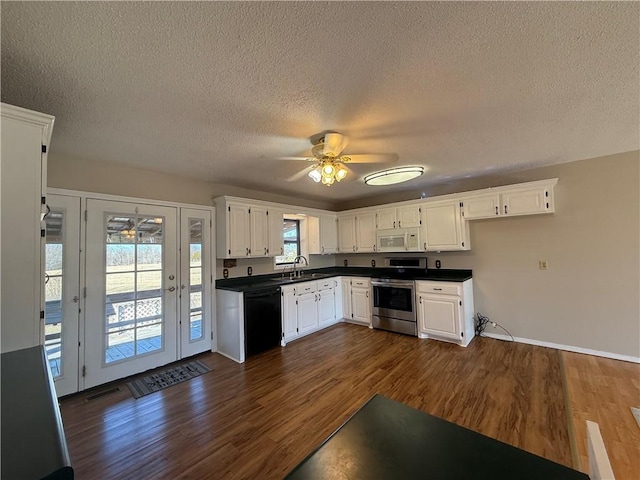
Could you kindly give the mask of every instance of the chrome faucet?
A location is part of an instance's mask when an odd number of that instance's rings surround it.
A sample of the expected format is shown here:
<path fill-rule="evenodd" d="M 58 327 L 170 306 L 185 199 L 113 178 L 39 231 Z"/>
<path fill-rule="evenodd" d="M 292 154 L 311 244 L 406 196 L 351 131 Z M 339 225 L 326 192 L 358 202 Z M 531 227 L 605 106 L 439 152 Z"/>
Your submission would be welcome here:
<path fill-rule="evenodd" d="M 297 268 L 297 265 L 300 265 L 302 259 L 303 261 L 304 259 L 304 265 L 308 267 L 308 261 L 306 257 L 302 255 L 297 255 L 294 259 L 293 263 L 296 277 L 300 277 L 304 272 L 300 269 Z"/>

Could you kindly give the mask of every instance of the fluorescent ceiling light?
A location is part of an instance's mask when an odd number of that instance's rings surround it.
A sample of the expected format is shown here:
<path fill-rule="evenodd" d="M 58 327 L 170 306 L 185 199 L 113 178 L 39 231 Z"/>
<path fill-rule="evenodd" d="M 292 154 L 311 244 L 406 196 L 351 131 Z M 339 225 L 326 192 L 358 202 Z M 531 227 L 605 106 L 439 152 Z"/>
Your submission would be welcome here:
<path fill-rule="evenodd" d="M 373 173 L 364 177 L 364 182 L 368 185 L 389 185 L 404 182 L 421 176 L 424 172 L 424 167 L 420 166 L 410 166 L 406 167 L 393 168 Z"/>

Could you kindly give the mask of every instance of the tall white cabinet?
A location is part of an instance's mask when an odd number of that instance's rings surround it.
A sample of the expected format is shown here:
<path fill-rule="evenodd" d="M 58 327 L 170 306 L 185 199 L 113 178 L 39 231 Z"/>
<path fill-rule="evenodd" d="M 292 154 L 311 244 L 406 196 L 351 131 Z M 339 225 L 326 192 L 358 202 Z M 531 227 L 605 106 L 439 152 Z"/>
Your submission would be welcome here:
<path fill-rule="evenodd" d="M 46 208 L 44 194 L 46 183 L 46 161 L 54 120 L 52 116 L 1 103 L 0 107 L 1 125 L 0 207 L 1 211 L 0 297 L 1 351 L 6 352 L 43 344 L 44 325 L 43 286 L 44 237 L 40 233 L 45 230 L 42 218 Z"/>

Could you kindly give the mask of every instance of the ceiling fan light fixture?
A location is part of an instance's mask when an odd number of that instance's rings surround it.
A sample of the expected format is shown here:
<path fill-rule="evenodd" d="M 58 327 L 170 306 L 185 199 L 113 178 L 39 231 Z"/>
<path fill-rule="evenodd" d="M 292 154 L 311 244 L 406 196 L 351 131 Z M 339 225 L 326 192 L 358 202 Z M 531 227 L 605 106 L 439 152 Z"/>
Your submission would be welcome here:
<path fill-rule="evenodd" d="M 336 171 L 335 178 L 338 182 L 345 178 L 346 177 L 348 172 L 346 168 L 344 166 L 340 165 L 339 165 Z"/>
<path fill-rule="evenodd" d="M 335 179 L 334 178 L 333 176 L 323 176 L 322 179 L 322 183 L 325 185 L 329 186 L 333 184 Z"/>
<path fill-rule="evenodd" d="M 321 181 L 322 177 L 320 170 L 317 168 L 315 168 L 309 172 L 308 175 L 314 182 L 318 183 Z"/>
<path fill-rule="evenodd" d="M 424 167 L 420 166 L 409 166 L 405 167 L 400 167 L 388 169 L 373 173 L 364 177 L 364 182 L 368 185 L 391 185 L 411 180 L 420 176 L 424 173 Z"/>
<path fill-rule="evenodd" d="M 322 167 L 322 174 L 325 176 L 332 176 L 335 174 L 335 170 L 336 170 L 333 164 L 329 162 L 325 162 Z"/>

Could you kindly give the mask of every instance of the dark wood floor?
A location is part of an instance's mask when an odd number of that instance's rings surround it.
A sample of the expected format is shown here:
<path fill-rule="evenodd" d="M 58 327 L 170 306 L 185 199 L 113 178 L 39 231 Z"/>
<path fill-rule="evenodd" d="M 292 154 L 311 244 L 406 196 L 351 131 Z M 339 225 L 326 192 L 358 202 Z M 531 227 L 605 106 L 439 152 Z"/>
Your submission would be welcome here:
<path fill-rule="evenodd" d="M 86 402 L 87 392 L 62 400 L 62 414 L 73 464 L 79 479 L 282 478 L 376 392 L 562 464 L 572 466 L 564 403 L 559 354 L 556 350 L 477 337 L 466 349 L 452 344 L 414 338 L 347 324 L 341 324 L 248 360 L 243 366 L 214 353 L 198 357 L 214 371 L 135 401 L 124 384 L 118 392 Z"/>

